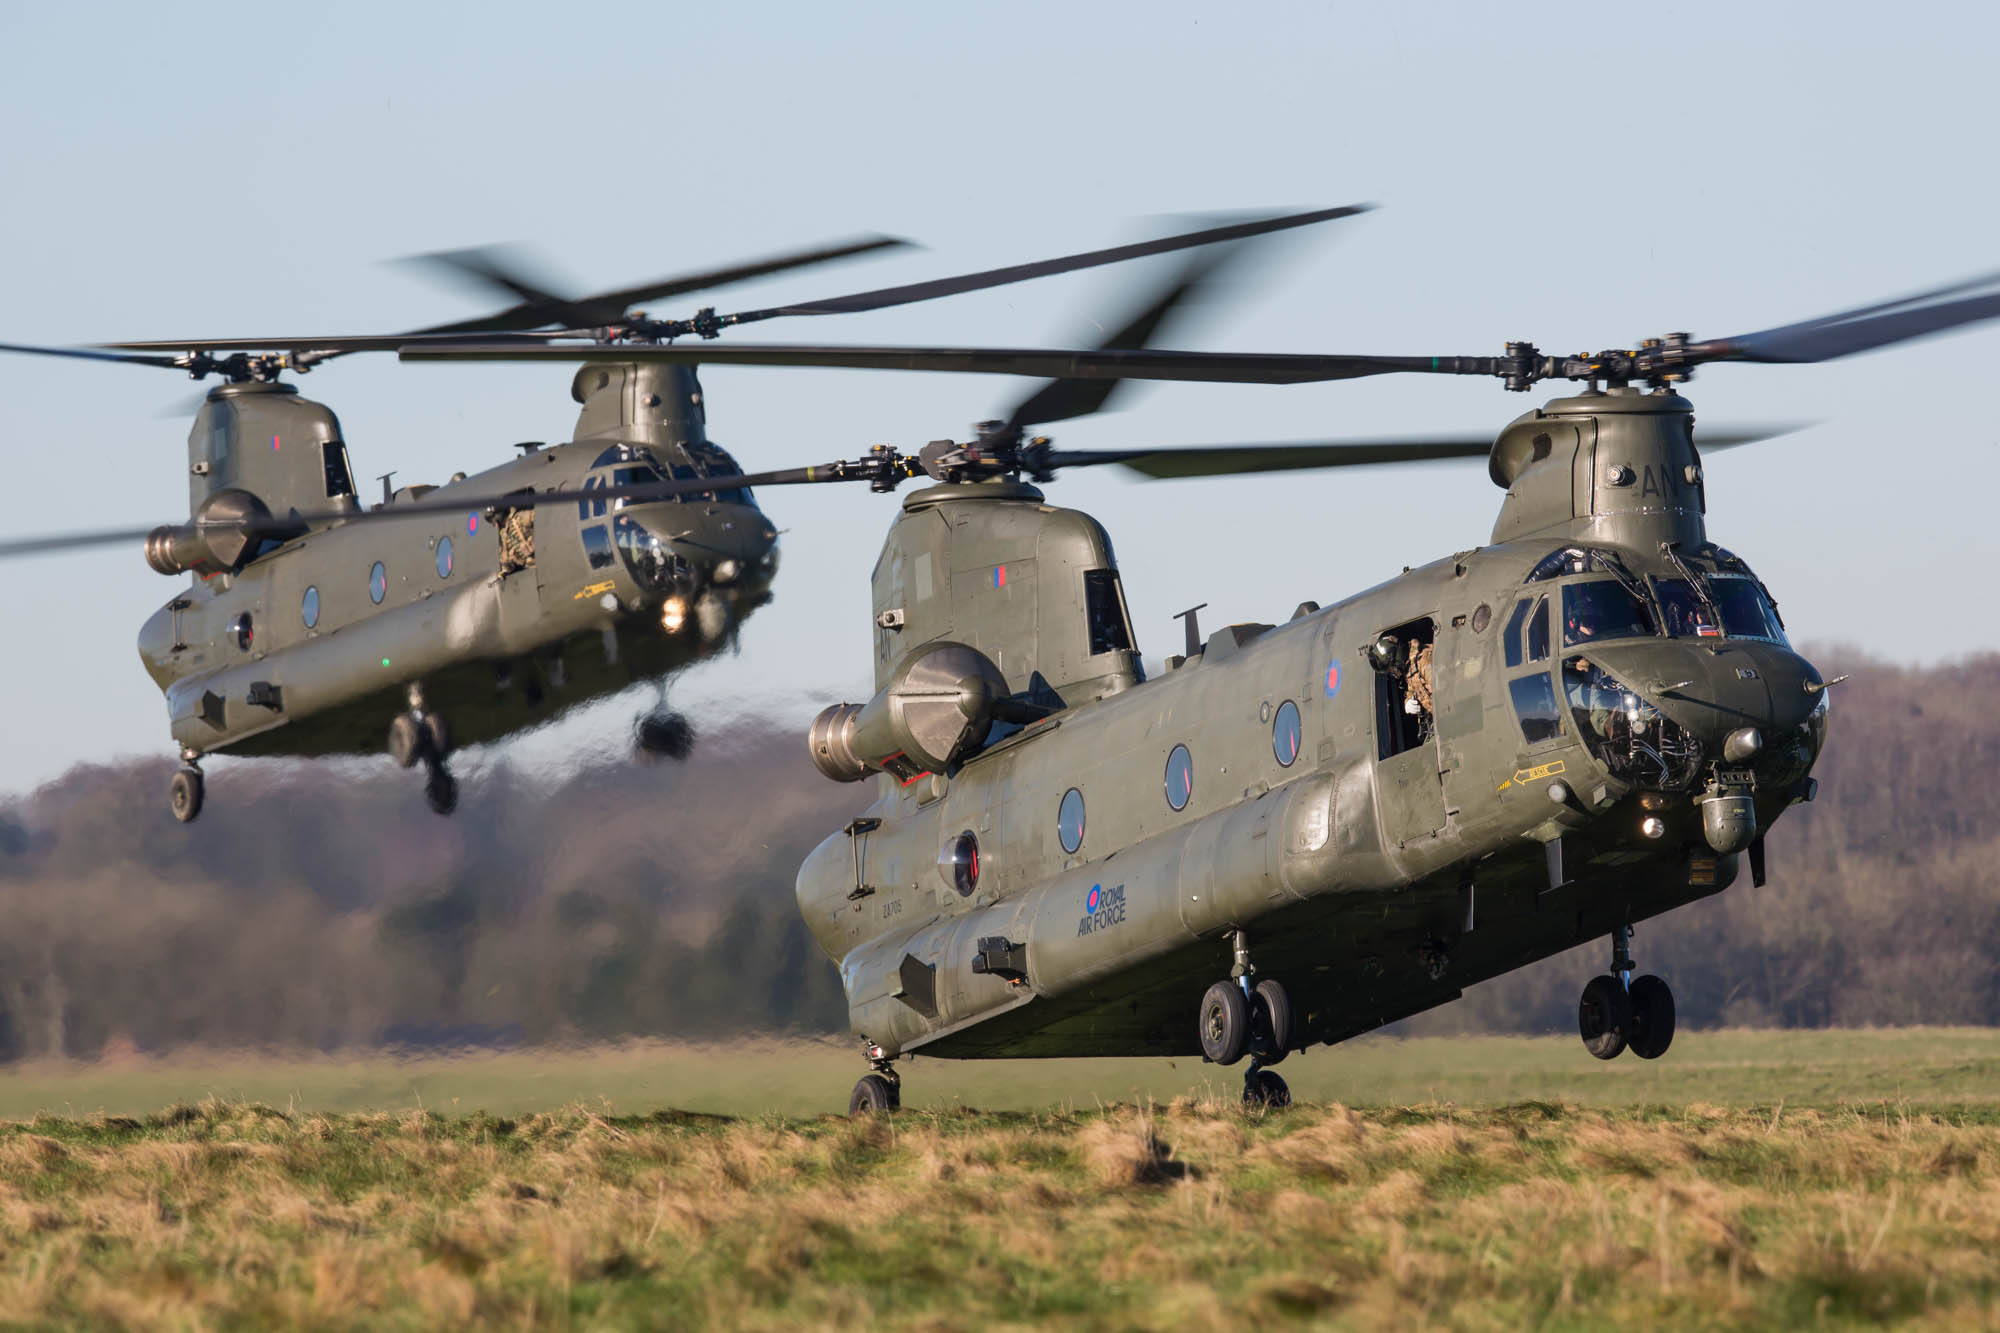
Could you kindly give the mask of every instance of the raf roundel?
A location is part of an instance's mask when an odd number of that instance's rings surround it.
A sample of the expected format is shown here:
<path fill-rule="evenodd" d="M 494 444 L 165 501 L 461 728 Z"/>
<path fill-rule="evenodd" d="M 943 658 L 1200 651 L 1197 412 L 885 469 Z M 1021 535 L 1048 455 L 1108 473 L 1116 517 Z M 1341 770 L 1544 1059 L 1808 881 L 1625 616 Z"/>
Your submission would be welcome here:
<path fill-rule="evenodd" d="M 1102 899 L 1101 885 L 1094 884 L 1086 895 L 1085 904 L 1085 910 L 1087 914 L 1094 915 L 1099 909 Z"/>
<path fill-rule="evenodd" d="M 1337 696 L 1341 683 L 1341 670 L 1340 663 L 1336 660 L 1330 662 L 1326 674 L 1324 684 L 1324 693 L 1326 697 L 1331 698 Z"/>

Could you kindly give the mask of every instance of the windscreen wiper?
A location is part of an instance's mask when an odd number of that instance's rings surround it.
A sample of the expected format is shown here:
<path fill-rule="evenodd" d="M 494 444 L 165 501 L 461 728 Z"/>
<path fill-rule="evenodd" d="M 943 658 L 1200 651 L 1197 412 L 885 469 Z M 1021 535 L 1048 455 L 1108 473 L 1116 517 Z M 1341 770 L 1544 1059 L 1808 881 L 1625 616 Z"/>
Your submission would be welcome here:
<path fill-rule="evenodd" d="M 1719 605 L 1714 597 L 1705 574 L 1685 562 L 1678 552 L 1678 542 L 1669 541 L 1660 543 L 1660 548 L 1666 557 L 1687 581 L 1711 618 L 1718 635 L 1727 633 Z"/>

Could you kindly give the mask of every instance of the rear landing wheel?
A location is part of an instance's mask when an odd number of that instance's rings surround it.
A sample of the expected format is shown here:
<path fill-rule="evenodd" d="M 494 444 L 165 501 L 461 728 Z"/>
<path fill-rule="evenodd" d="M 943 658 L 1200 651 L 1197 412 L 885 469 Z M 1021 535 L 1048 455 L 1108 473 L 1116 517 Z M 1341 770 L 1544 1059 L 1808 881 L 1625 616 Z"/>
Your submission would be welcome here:
<path fill-rule="evenodd" d="M 1252 1024 L 1251 1048 L 1263 1066 L 1274 1065 L 1282 1061 L 1288 1053 L 1292 1042 L 1292 1010 L 1286 990 L 1278 981 L 1268 979 L 1257 984 L 1249 999 Z"/>
<path fill-rule="evenodd" d="M 1244 1055 L 1248 1042 L 1250 1029 L 1249 1008 L 1242 991 L 1234 980 L 1217 981 L 1204 993 L 1199 1012 L 1199 1039 L 1205 1058 L 1219 1065 L 1233 1064 Z"/>
<path fill-rule="evenodd" d="M 1601 1060 L 1613 1059 L 1625 1050 L 1633 1028 L 1633 1001 L 1617 978 L 1606 973 L 1592 979 L 1585 987 L 1579 1005 L 1579 1032 L 1586 1047 L 1592 1055 Z"/>
<path fill-rule="evenodd" d="M 175 774 L 170 786 L 170 804 L 174 817 L 181 823 L 191 822 L 200 814 L 204 799 L 204 779 L 200 771 L 191 767 L 184 767 Z"/>
<path fill-rule="evenodd" d="M 1673 1039 L 1676 1023 L 1675 1005 L 1671 989 L 1664 980 L 1651 974 L 1638 977 L 1631 984 L 1629 995 L 1633 1013 L 1629 1049 L 1643 1059 L 1657 1059 L 1665 1053 Z"/>
<path fill-rule="evenodd" d="M 884 1114 L 898 1110 L 900 1106 L 899 1087 L 881 1073 L 869 1073 L 858 1081 L 850 1097 L 849 1115 Z"/>

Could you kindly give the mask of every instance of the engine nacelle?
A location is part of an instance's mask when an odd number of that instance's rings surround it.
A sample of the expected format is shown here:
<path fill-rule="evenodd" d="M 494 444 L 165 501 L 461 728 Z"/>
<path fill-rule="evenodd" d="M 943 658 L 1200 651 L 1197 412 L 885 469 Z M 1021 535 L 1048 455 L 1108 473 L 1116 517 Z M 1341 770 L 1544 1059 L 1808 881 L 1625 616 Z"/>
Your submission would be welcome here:
<path fill-rule="evenodd" d="M 191 522 L 179 525 L 164 525 L 153 530 L 145 540 L 147 564 L 161 574 L 172 575 L 193 571 L 206 574 L 233 571 L 262 538 L 273 535 L 270 511 L 263 501 L 248 491 L 229 487 L 209 495 Z"/>
<path fill-rule="evenodd" d="M 979 747 L 1010 694 L 1005 677 L 992 661 L 968 644 L 934 641 L 910 654 L 892 673 L 889 683 L 866 705 L 842 704 L 825 709 L 812 723 L 808 744 L 819 771 L 838 782 L 859 781 L 872 772 L 886 772 L 905 782 L 925 772 L 941 772 Z"/>

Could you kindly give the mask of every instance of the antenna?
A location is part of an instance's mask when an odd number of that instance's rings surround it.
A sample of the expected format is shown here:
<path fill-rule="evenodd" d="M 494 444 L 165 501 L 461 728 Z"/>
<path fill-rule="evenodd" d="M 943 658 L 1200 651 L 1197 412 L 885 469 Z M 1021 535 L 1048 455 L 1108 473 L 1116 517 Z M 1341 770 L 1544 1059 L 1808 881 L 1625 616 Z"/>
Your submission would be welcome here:
<path fill-rule="evenodd" d="M 1173 618 L 1183 620 L 1184 624 L 1186 655 L 1191 658 L 1201 651 L 1201 641 L 1197 613 L 1208 606 L 1206 602 L 1176 614 Z"/>
<path fill-rule="evenodd" d="M 382 482 L 382 504 L 385 506 L 391 503 L 393 495 L 391 480 L 396 474 L 395 470 L 381 475 L 378 479 Z"/>

